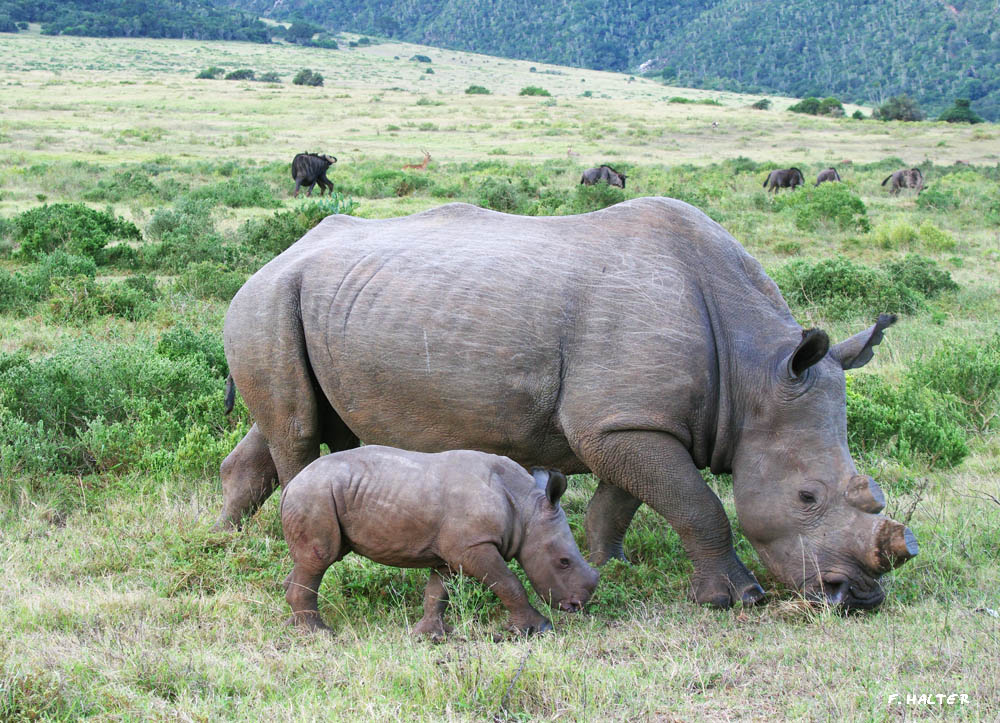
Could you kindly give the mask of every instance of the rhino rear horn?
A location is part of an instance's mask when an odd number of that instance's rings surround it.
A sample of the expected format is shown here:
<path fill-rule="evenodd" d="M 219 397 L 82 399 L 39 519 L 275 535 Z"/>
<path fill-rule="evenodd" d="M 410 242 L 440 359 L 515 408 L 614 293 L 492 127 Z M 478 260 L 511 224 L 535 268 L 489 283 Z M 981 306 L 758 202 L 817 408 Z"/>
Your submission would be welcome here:
<path fill-rule="evenodd" d="M 885 498 L 882 491 L 872 478 L 866 475 L 855 475 L 851 480 L 845 495 L 848 504 L 865 512 L 876 514 L 885 508 Z"/>
<path fill-rule="evenodd" d="M 844 370 L 859 368 L 865 365 L 873 358 L 875 346 L 882 342 L 884 330 L 896 322 L 897 318 L 896 314 L 880 314 L 874 326 L 837 344 L 830 350 L 832 355 L 841 365 Z"/>
<path fill-rule="evenodd" d="M 549 502 L 553 507 L 557 506 L 560 499 L 567 489 L 567 482 L 566 478 L 561 471 L 555 469 L 533 468 L 531 473 L 535 480 L 536 484 L 544 489 L 547 498 Z"/>

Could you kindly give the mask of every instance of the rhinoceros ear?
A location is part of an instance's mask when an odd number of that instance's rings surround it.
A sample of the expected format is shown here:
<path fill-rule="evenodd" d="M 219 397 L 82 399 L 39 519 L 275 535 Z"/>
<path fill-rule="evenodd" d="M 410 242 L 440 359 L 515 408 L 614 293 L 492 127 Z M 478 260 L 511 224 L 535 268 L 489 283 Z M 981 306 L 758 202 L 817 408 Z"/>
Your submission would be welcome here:
<path fill-rule="evenodd" d="M 893 314 L 880 314 L 874 326 L 835 345 L 831 350 L 831 354 L 841 365 L 844 370 L 859 368 L 869 362 L 873 358 L 874 347 L 882 341 L 884 330 L 897 321 L 897 316 Z"/>
<path fill-rule="evenodd" d="M 829 348 L 829 339 L 827 333 L 819 329 L 811 329 L 802 331 L 802 341 L 788 359 L 786 367 L 790 376 L 796 379 L 800 378 L 806 370 L 824 358 Z"/>
<path fill-rule="evenodd" d="M 550 504 L 555 508 L 558 504 L 559 500 L 567 489 L 567 482 L 565 476 L 558 470 L 553 469 L 533 468 L 531 473 L 534 478 L 537 485 L 545 490 L 546 496 Z"/>

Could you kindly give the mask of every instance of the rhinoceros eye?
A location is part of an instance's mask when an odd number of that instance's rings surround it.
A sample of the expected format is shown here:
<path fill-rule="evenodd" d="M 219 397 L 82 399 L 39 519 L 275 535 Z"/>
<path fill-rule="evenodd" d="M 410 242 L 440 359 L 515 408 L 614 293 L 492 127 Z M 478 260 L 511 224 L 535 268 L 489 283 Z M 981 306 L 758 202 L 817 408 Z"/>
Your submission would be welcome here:
<path fill-rule="evenodd" d="M 798 494 L 801 502 L 805 504 L 811 505 L 816 503 L 817 499 L 814 493 L 806 490 L 800 490 Z"/>
<path fill-rule="evenodd" d="M 570 567 L 571 563 L 570 559 L 564 557 L 559 560 L 560 567 L 565 569 Z"/>

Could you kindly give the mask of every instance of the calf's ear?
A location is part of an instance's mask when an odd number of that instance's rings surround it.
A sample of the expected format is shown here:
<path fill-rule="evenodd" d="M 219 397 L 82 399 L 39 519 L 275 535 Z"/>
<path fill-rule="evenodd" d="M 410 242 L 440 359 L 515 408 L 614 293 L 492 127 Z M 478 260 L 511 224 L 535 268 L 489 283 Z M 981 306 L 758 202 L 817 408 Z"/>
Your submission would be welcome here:
<path fill-rule="evenodd" d="M 531 472 L 537 485 L 545 490 L 546 496 L 550 504 L 555 508 L 558 504 L 559 500 L 565 492 L 567 487 L 567 482 L 565 477 L 559 470 L 539 468 L 533 468 Z"/>
<path fill-rule="evenodd" d="M 859 368 L 865 365 L 874 357 L 874 347 L 882 341 L 885 329 L 892 325 L 897 319 L 896 314 L 880 314 L 875 325 L 866 330 L 847 339 L 833 346 L 830 353 L 841 365 L 844 370 Z"/>

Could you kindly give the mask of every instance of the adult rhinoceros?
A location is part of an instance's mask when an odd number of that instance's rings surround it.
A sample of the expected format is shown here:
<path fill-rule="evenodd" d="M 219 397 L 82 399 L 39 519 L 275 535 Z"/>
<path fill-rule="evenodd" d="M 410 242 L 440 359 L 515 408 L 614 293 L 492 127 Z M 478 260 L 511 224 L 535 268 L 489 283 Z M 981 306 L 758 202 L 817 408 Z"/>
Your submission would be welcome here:
<path fill-rule="evenodd" d="M 526 466 L 558 467 L 568 473 L 593 472 L 601 480 L 585 517 L 591 559 L 598 563 L 621 556 L 624 532 L 641 501 L 650 505 L 673 525 L 693 563 L 693 599 L 721 607 L 761 600 L 763 591 L 735 554 L 727 514 L 698 471 L 733 472 L 736 508 L 744 531 L 774 576 L 807 594 L 849 607 L 873 607 L 883 600 L 878 576 L 916 553 L 916 540 L 906 527 L 879 515 L 884 499 L 873 479 L 858 474 L 847 448 L 844 370 L 865 365 L 893 316 L 833 347 L 822 330 L 803 331 L 763 269 L 725 230 L 692 206 L 668 198 L 641 198 L 577 217 L 519 217 L 459 203 L 387 221 L 331 216 L 250 278 L 231 303 L 225 322 L 225 347 L 233 378 L 257 422 L 221 466 L 225 505 L 219 524 L 235 524 L 319 455 L 323 441 L 336 452 L 364 441 L 428 452 L 466 447 L 508 456 Z"/>

